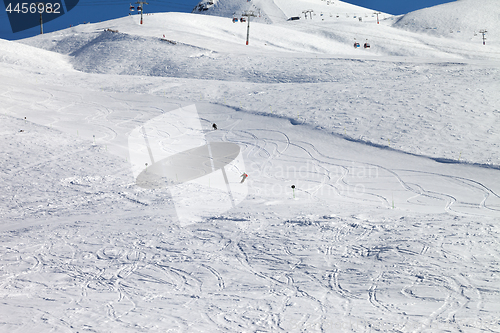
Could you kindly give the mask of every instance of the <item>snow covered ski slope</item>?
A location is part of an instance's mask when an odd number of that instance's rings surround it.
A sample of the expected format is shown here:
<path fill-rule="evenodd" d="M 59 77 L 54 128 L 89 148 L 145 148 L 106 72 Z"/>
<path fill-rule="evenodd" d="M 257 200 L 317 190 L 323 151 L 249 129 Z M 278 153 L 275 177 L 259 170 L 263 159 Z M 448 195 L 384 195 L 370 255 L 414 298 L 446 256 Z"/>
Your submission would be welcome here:
<path fill-rule="evenodd" d="M 321 21 L 357 21 L 361 20 L 370 21 L 377 21 L 377 11 L 340 1 L 326 0 L 310 1 L 312 0 L 296 0 L 292 1 L 280 0 L 257 0 L 249 1 L 227 0 L 203 0 L 194 8 L 193 13 L 201 13 L 207 15 L 214 15 L 224 17 L 231 17 L 240 15 L 246 11 L 252 11 L 257 15 L 256 20 L 259 21 L 277 23 L 287 20 L 292 17 L 301 17 L 304 19 L 317 19 Z M 392 15 L 379 12 L 379 19 L 391 17 Z"/>
<path fill-rule="evenodd" d="M 287 1 L 254 1 L 250 4 L 261 9 L 261 20 L 252 21 L 250 45 L 245 46 L 246 24 L 232 22 L 233 12 L 225 16 L 161 13 L 145 16 L 142 27 L 135 16 L 94 24 L 88 24 L 16 42 L 0 41 L 0 313 L 0 332 L 417 332 L 499 332 L 500 192 L 500 48 L 492 34 L 484 46 L 471 21 L 484 22 L 487 31 L 497 30 L 500 23 L 486 19 L 497 10 L 493 1 L 485 1 L 486 14 L 471 1 L 464 0 L 376 22 L 369 14 L 359 21 L 359 6 L 347 15 L 319 16 L 323 8 L 348 8 L 339 1 Z M 313 9 L 317 15 L 308 20 L 286 21 L 301 9 Z M 371 49 L 353 49 L 353 41 L 370 41 Z M 242 3 L 220 0 L 212 7 L 221 9 Z M 440 18 L 459 12 L 468 22 Z"/>

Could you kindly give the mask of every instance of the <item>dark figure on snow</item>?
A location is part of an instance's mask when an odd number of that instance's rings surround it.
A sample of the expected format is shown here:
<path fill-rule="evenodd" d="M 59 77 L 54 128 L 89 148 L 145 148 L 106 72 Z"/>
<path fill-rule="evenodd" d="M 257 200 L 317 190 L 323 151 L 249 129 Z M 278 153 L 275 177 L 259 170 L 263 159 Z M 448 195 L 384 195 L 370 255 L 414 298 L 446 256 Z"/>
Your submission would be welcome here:
<path fill-rule="evenodd" d="M 214 122 L 212 126 L 214 130 L 217 130 L 217 126 Z"/>
<path fill-rule="evenodd" d="M 241 175 L 242 179 L 240 183 L 243 183 L 246 179 L 248 176 L 248 174 L 244 173 Z"/>

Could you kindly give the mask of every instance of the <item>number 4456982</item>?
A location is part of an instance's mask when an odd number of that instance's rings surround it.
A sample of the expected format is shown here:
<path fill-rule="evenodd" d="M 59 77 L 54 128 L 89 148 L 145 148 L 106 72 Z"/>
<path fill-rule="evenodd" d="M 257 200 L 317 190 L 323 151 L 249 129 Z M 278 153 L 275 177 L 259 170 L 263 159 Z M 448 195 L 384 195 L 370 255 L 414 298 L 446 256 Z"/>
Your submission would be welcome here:
<path fill-rule="evenodd" d="M 59 14 L 60 10 L 61 4 L 57 2 L 53 4 L 49 3 L 19 3 L 15 4 L 14 8 L 12 8 L 12 4 L 10 2 L 6 8 L 6 10 L 9 14 L 13 12 L 26 14 L 27 13 L 50 13 Z"/>

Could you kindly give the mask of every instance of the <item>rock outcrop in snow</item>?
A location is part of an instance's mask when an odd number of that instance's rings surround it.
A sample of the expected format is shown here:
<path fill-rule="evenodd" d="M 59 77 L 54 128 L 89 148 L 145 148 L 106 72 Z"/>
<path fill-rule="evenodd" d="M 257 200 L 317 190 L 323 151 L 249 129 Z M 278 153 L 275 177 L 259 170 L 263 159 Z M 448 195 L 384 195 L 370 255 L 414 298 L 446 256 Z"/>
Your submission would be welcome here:
<path fill-rule="evenodd" d="M 217 0 L 202 0 L 193 10 L 192 12 L 194 13 L 207 11 L 209 9 L 214 6 L 217 2 Z"/>
<path fill-rule="evenodd" d="M 286 19 L 286 17 L 282 11 L 275 5 L 273 1 L 260 1 L 256 0 L 248 2 L 247 1 L 225 0 L 203 0 L 193 9 L 193 13 L 199 13 L 223 17 L 240 17 L 243 13 L 251 11 L 257 16 L 251 19 L 263 23 L 272 23 L 280 20 L 282 21 Z"/>

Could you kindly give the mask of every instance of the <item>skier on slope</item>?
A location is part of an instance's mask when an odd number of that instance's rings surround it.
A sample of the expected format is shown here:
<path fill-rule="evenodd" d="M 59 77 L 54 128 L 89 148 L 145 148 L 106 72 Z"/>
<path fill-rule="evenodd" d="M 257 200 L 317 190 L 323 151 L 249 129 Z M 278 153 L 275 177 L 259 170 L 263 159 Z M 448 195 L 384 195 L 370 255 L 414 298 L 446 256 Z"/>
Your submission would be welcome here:
<path fill-rule="evenodd" d="M 243 183 L 246 179 L 248 176 L 248 174 L 244 173 L 241 175 L 242 179 L 240 183 Z"/>
<path fill-rule="evenodd" d="M 216 124 L 217 123 L 213 123 L 213 125 L 212 126 L 214 130 L 217 130 L 218 128 Z"/>

